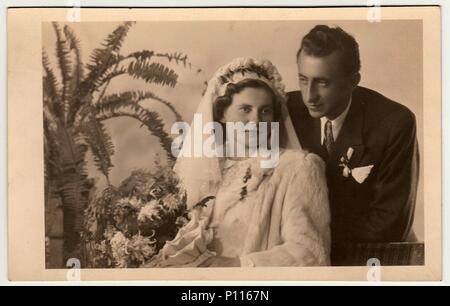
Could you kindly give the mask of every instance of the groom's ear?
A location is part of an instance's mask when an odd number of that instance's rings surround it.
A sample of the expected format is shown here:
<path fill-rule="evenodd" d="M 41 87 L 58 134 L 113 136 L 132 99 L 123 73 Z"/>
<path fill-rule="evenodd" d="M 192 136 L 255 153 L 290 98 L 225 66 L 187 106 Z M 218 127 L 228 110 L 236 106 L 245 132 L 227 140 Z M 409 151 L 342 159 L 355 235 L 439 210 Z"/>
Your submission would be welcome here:
<path fill-rule="evenodd" d="M 352 80 L 352 86 L 354 90 L 358 85 L 361 79 L 361 76 L 359 72 L 354 74 L 353 73 Z"/>

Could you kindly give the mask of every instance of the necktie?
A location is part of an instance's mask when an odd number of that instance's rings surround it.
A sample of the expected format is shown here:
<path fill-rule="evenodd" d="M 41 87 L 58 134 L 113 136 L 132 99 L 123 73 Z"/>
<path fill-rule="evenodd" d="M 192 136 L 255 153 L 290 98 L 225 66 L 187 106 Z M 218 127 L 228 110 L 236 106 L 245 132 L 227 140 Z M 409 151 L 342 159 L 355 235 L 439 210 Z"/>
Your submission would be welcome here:
<path fill-rule="evenodd" d="M 329 155 L 333 151 L 334 147 L 334 142 L 332 128 L 332 122 L 329 120 L 327 120 L 325 124 L 324 139 L 324 144 L 326 149 Z"/>

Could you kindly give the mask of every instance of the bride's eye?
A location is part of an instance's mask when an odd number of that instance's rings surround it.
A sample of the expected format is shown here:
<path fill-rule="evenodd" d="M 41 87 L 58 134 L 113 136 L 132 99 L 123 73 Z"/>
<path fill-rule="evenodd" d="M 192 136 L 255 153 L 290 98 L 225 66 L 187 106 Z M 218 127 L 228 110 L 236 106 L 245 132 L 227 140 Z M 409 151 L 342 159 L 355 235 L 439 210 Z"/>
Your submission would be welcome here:
<path fill-rule="evenodd" d="M 262 109 L 261 113 L 265 115 L 270 114 L 273 112 L 272 108 L 268 107 L 263 109 Z"/>
<path fill-rule="evenodd" d="M 242 106 L 240 109 L 242 112 L 247 113 L 251 112 L 251 107 L 247 106 Z"/>

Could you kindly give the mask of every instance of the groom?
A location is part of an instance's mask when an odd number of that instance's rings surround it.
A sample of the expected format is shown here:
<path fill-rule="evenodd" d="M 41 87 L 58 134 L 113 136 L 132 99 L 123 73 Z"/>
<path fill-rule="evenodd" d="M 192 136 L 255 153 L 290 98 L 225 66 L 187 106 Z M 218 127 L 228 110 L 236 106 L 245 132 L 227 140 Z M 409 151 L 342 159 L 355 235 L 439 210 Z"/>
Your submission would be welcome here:
<path fill-rule="evenodd" d="M 321 155 L 327 165 L 327 175 L 332 218 L 331 226 L 333 246 L 344 243 L 363 242 L 404 242 L 410 234 L 414 213 L 419 164 L 416 134 L 415 116 L 408 108 L 387 98 L 375 91 L 358 86 L 360 79 L 360 61 L 358 44 L 353 37 L 340 28 L 317 25 L 303 39 L 297 55 L 298 75 L 301 91 L 288 92 L 288 107 L 299 139 L 305 150 Z"/>

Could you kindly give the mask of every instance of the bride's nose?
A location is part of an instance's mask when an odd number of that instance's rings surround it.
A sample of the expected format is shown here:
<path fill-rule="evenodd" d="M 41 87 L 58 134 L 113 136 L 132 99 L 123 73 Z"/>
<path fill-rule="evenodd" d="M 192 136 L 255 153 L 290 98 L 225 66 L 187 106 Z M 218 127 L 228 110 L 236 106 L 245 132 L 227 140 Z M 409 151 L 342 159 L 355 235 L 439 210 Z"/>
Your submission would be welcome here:
<path fill-rule="evenodd" d="M 252 123 L 259 124 L 259 123 L 261 120 L 261 115 L 259 111 L 257 110 L 253 110 L 249 115 L 247 119 L 248 119 L 248 123 Z"/>

